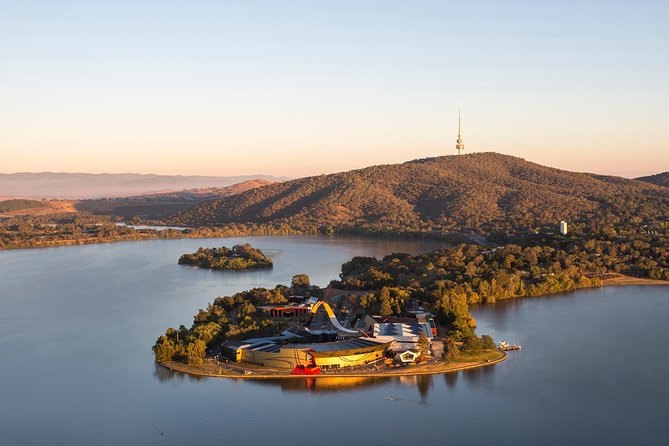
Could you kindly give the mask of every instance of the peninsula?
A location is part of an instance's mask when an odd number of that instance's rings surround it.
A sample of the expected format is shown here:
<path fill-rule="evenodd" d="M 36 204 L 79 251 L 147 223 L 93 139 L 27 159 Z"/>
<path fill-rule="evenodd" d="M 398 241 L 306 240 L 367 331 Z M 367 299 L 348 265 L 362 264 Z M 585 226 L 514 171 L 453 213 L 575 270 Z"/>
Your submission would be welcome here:
<path fill-rule="evenodd" d="M 460 332 L 454 326 L 449 330 L 441 325 L 444 316 L 439 314 L 439 322 L 408 293 L 385 289 L 376 294 L 349 293 L 330 287 L 322 289 L 310 285 L 308 275 L 294 275 L 291 286 L 278 286 L 273 289 L 255 289 L 218 299 L 197 314 L 192 328 L 169 329 L 157 341 L 153 349 L 157 362 L 172 370 L 199 375 L 235 378 L 292 378 L 321 376 L 336 377 L 363 377 L 432 374 L 490 365 L 504 360 L 507 354 L 496 349 L 493 339 L 485 335 L 478 338 L 468 326 Z M 450 336 L 438 337 L 438 330 L 444 334 L 448 331 Z"/>
<path fill-rule="evenodd" d="M 307 275 L 295 275 L 290 285 L 277 285 L 274 289 L 257 288 L 217 299 L 195 315 L 192 327 L 169 328 L 153 347 L 157 361 L 169 368 L 189 373 L 228 377 L 240 375 L 256 377 L 310 375 L 309 371 L 318 369 L 318 373 L 352 376 L 368 374 L 438 373 L 463 367 L 487 365 L 504 358 L 490 336 L 475 334 L 476 323 L 469 311 L 469 304 L 491 304 L 500 300 L 556 294 L 583 288 L 630 283 L 667 284 L 666 251 L 656 249 L 662 238 L 652 234 L 652 243 L 641 243 L 638 239 L 625 242 L 603 238 L 586 240 L 566 234 L 541 237 L 535 245 L 529 237 L 524 245 L 508 244 L 491 249 L 476 244 L 464 244 L 415 256 L 395 252 L 380 259 L 372 257 L 355 257 L 342 265 L 340 277 L 323 289 L 311 285 Z"/>

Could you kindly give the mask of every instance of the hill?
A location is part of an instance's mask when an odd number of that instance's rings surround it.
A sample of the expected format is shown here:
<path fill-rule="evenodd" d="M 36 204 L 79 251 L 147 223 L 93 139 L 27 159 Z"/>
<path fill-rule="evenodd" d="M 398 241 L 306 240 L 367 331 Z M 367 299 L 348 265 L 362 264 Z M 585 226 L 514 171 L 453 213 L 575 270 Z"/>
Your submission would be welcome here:
<path fill-rule="evenodd" d="M 665 188 L 644 182 L 616 177 L 566 171 L 543 166 L 514 157 L 495 153 L 476 153 L 467 155 L 422 159 L 394 165 L 380 165 L 352 171 L 304 178 L 272 185 L 202 204 L 172 217 L 172 224 L 189 225 L 266 224 L 310 231 L 330 231 L 347 227 L 362 228 L 374 231 L 434 231 L 474 231 L 490 235 L 496 231 L 516 232 L 544 225 L 556 225 L 562 218 L 572 222 L 607 224 L 662 218 L 669 214 L 669 195 Z"/>
<path fill-rule="evenodd" d="M 213 187 L 189 189 L 178 191 L 149 194 L 127 197 L 128 200 L 181 200 L 204 201 L 231 196 L 259 187 L 271 184 L 277 182 L 259 178 L 255 178 L 228 186 L 222 187 Z"/>
<path fill-rule="evenodd" d="M 272 181 L 280 181 L 284 179 L 265 175 L 229 176 L 191 176 L 140 174 L 99 174 L 77 173 L 45 173 L 24 173 L 0 174 L 0 196 L 18 198 L 40 198 L 85 199 L 111 197 L 124 197 L 135 195 L 185 190 L 186 189 L 224 187 L 250 180 L 260 179 Z"/>
<path fill-rule="evenodd" d="M 227 197 L 273 183 L 273 181 L 262 179 L 254 179 L 224 187 L 219 187 L 192 189 L 188 189 L 180 191 L 141 195 L 122 198 L 110 198 L 75 201 L 75 206 L 78 211 L 83 211 L 101 215 L 108 215 L 126 220 L 136 217 L 147 219 L 161 219 L 175 213 L 191 208 L 194 203 L 200 203 L 219 198 Z"/>
<path fill-rule="evenodd" d="M 660 173 L 653 175 L 636 178 L 638 180 L 658 185 L 666 187 L 669 187 L 669 172 Z"/>

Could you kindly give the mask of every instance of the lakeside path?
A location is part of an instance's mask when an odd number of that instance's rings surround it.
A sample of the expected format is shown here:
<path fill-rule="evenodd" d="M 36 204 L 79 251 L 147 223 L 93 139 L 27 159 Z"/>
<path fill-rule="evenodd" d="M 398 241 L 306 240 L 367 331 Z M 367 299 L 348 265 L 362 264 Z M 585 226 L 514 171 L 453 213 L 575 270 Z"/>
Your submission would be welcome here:
<path fill-rule="evenodd" d="M 617 286 L 640 285 L 669 285 L 669 281 L 665 280 L 657 280 L 653 279 L 628 276 L 622 274 L 612 273 L 606 274 L 606 278 L 602 278 L 602 286 Z"/>
<path fill-rule="evenodd" d="M 508 356 L 506 352 L 496 350 L 474 355 L 469 355 L 456 362 L 446 363 L 439 360 L 433 360 L 421 365 L 392 368 L 388 367 L 349 371 L 341 369 L 337 371 L 324 371 L 319 375 L 291 375 L 285 370 L 274 369 L 247 364 L 242 367 L 228 363 L 224 363 L 214 360 L 208 360 L 201 366 L 189 366 L 185 364 L 172 361 L 158 364 L 172 371 L 193 375 L 207 377 L 246 379 L 294 379 L 317 378 L 379 378 L 424 375 L 441 374 L 494 365 L 505 360 Z"/>

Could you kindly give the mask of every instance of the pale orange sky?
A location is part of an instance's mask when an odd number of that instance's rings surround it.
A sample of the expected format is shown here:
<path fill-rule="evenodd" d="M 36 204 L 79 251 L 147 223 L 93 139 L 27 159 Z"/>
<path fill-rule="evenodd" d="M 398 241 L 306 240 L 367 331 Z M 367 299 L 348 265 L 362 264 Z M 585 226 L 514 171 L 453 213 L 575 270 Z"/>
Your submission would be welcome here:
<path fill-rule="evenodd" d="M 366 118 L 345 113 L 337 120 L 337 116 L 321 117 L 304 114 L 283 115 L 277 111 L 262 124 L 237 120 L 228 127 L 214 123 L 192 122 L 188 116 L 174 117 L 174 122 L 156 122 L 138 117 L 110 119 L 107 125 L 96 123 L 96 117 L 78 117 L 78 125 L 64 120 L 40 128 L 37 133 L 28 122 L 1 133 L 0 142 L 4 152 L 1 172 L 34 171 L 93 172 L 129 172 L 171 174 L 225 175 L 264 173 L 280 176 L 297 177 L 340 171 L 377 164 L 401 162 L 417 158 L 455 154 L 454 144 L 457 133 L 457 110 L 443 110 L 430 115 L 416 107 L 402 112 L 389 112 L 379 107 Z M 609 116 L 611 121 L 595 126 L 592 118 L 586 127 L 583 120 L 567 117 L 544 124 L 539 116 L 532 119 L 524 114 L 513 115 L 500 108 L 497 115 L 491 106 L 485 113 L 464 111 L 463 120 L 465 153 L 491 151 L 517 156 L 552 167 L 632 177 L 669 170 L 669 153 L 664 142 L 669 140 L 667 128 L 655 122 L 627 122 L 621 117 Z M 442 114 L 448 118 L 441 122 L 434 118 Z"/>
<path fill-rule="evenodd" d="M 496 151 L 554 167 L 632 177 L 669 170 L 669 90 L 666 75 L 669 71 L 669 32 L 664 19 L 669 13 L 667 2 L 649 2 L 644 5 L 609 3 L 605 8 L 569 1 L 554 4 L 489 2 L 484 9 L 461 2 L 422 1 L 410 7 L 404 2 L 250 2 L 229 3 L 202 2 L 192 6 L 103 3 L 45 2 L 38 8 L 17 2 L 3 12 L 0 33 L 0 172 L 39 171 L 231 175 L 260 173 L 296 177 L 455 153 L 457 110 L 462 107 L 465 152 Z"/>

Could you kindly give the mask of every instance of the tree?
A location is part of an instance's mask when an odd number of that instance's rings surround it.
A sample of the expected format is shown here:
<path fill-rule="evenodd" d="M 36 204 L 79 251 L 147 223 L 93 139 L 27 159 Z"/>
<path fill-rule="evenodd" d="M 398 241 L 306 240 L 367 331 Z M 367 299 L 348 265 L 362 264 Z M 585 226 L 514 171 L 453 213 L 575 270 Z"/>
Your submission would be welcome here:
<path fill-rule="evenodd" d="M 455 340 L 450 336 L 444 340 L 444 351 L 443 358 L 447 361 L 451 361 L 457 358 L 459 354 L 459 351 Z"/>
<path fill-rule="evenodd" d="M 377 300 L 376 297 L 373 293 L 364 293 L 360 298 L 360 305 L 363 309 L 368 310 L 369 310 L 375 306 Z"/>
<path fill-rule="evenodd" d="M 172 360 L 175 354 L 175 347 L 174 342 L 167 337 L 168 336 L 162 335 L 158 340 L 154 346 L 153 349 L 156 361 L 160 363 L 168 362 Z"/>
<path fill-rule="evenodd" d="M 481 347 L 485 350 L 492 350 L 496 348 L 496 346 L 494 341 L 492 337 L 488 335 L 482 335 L 481 338 Z"/>
<path fill-rule="evenodd" d="M 380 316 L 389 316 L 393 314 L 393 310 L 390 301 L 390 293 L 388 287 L 382 287 L 379 298 L 380 306 Z"/>
<path fill-rule="evenodd" d="M 469 352 L 478 352 L 482 350 L 482 343 L 480 338 L 470 331 L 469 333 L 466 333 L 463 343 L 463 350 Z"/>
<path fill-rule="evenodd" d="M 197 366 L 202 365 L 206 352 L 206 345 L 204 341 L 200 339 L 197 339 L 187 345 L 186 350 L 186 354 L 188 365 L 193 366 Z"/>
<path fill-rule="evenodd" d="M 307 290 L 310 286 L 310 277 L 306 274 L 299 274 L 292 277 L 291 286 L 294 291 L 300 290 Z"/>
<path fill-rule="evenodd" d="M 465 295 L 458 293 L 452 289 L 445 292 L 443 296 L 437 303 L 437 315 L 441 324 L 446 326 L 447 330 L 459 340 L 464 336 L 471 332 L 470 324 L 472 320 L 468 310 L 467 299 Z"/>
<path fill-rule="evenodd" d="M 418 339 L 418 347 L 420 354 L 418 360 L 421 361 L 426 360 L 430 355 L 430 342 L 425 332 L 426 331 L 422 331 Z"/>

